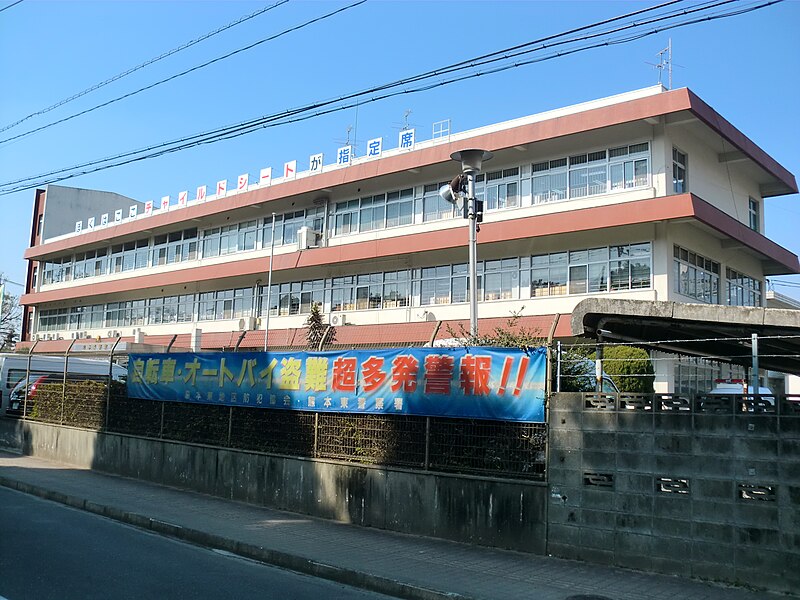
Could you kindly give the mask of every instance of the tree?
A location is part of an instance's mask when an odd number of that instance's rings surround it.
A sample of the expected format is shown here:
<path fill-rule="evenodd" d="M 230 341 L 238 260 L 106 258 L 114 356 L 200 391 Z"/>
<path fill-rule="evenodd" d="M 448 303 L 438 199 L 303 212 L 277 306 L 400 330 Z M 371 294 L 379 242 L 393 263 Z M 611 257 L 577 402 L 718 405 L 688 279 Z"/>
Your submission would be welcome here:
<path fill-rule="evenodd" d="M 620 392 L 635 393 L 654 393 L 654 368 L 646 350 L 630 346 L 612 345 L 603 348 L 603 372 L 610 376 Z M 596 390 L 595 367 L 596 353 L 594 347 L 587 344 L 566 349 L 562 352 L 560 369 L 561 375 L 561 391 L 570 392 L 592 392 Z"/>
<path fill-rule="evenodd" d="M 0 273 L 0 289 L 4 290 L 2 297 L 2 304 L 0 307 L 0 351 L 11 351 L 19 338 L 21 323 L 22 310 L 18 302 L 20 297 L 7 293 L 7 288 L 4 284 L 6 278 Z"/>
<path fill-rule="evenodd" d="M 521 312 L 513 312 L 504 325 L 496 326 L 491 333 L 472 335 L 463 324 L 459 323 L 458 327 L 455 329 L 448 325 L 447 330 L 451 337 L 458 339 L 462 347 L 500 347 L 524 349 L 546 345 L 540 331 L 524 327 L 519 324 Z"/>
<path fill-rule="evenodd" d="M 323 321 L 319 303 L 313 303 L 311 307 L 311 311 L 305 323 L 307 344 L 308 348 L 314 350 L 318 350 L 324 338 L 323 346 L 331 345 L 335 340 L 336 336 L 335 327 L 326 325 Z"/>
<path fill-rule="evenodd" d="M 610 376 L 621 392 L 638 393 L 654 393 L 654 368 L 647 352 L 643 349 L 630 346 L 615 345 L 606 347 L 603 352 L 603 368 Z"/>

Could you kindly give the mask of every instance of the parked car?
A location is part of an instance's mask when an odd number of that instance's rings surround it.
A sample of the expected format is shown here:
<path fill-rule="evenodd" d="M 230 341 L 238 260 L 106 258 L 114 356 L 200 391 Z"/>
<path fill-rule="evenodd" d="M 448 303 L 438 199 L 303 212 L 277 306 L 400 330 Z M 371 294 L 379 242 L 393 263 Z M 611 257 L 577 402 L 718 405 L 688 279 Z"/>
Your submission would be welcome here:
<path fill-rule="evenodd" d="M 715 396 L 731 396 L 742 402 L 742 411 L 749 412 L 756 412 L 773 411 L 775 406 L 775 395 L 768 387 L 760 386 L 755 394 L 751 385 L 747 385 L 743 379 L 716 379 L 714 388 L 708 392 L 708 395 Z"/>
<path fill-rule="evenodd" d="M 34 405 L 37 392 L 41 386 L 47 384 L 63 385 L 64 379 L 63 373 L 48 373 L 33 375 L 20 381 L 14 388 L 9 395 L 8 407 L 6 411 L 7 416 L 17 417 L 21 416 L 26 408 L 29 415 Z M 93 374 L 69 373 L 67 377 L 67 383 L 90 381 L 107 382 L 107 375 Z M 124 377 L 116 370 L 113 376 L 115 381 L 123 381 Z"/>
<path fill-rule="evenodd" d="M 60 375 L 63 381 L 64 369 L 68 368 L 68 374 L 93 375 L 97 377 L 108 376 L 109 370 L 109 360 L 91 359 L 73 357 L 57 356 L 33 355 L 6 353 L 0 353 L 0 415 L 6 413 L 10 407 L 9 402 L 10 393 L 26 376 L 30 377 L 48 374 Z M 114 378 L 120 380 L 127 375 L 127 369 L 114 363 L 111 367 Z"/>

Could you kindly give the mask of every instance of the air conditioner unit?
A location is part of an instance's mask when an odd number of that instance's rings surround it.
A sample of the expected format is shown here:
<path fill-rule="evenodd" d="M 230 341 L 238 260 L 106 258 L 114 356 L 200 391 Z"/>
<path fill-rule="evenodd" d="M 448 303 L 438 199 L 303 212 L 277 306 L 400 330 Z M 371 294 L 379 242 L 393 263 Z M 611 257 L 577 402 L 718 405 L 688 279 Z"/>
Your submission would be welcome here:
<path fill-rule="evenodd" d="M 346 314 L 342 313 L 334 313 L 329 316 L 329 324 L 333 326 L 339 326 L 346 325 L 348 321 Z"/>
<path fill-rule="evenodd" d="M 307 226 L 303 226 L 298 229 L 297 235 L 298 249 L 303 250 L 320 246 L 319 245 L 319 241 L 321 234 L 313 230 Z"/>
<path fill-rule="evenodd" d="M 70 338 L 73 339 L 78 339 L 79 337 L 79 333 L 77 332 L 74 332 L 70 333 Z"/>
<path fill-rule="evenodd" d="M 110 338 L 114 338 L 121 337 L 121 332 L 120 332 L 116 330 L 109 330 L 107 333 L 107 337 Z"/>
<path fill-rule="evenodd" d="M 256 328 L 256 317 L 247 317 L 239 319 L 239 331 L 243 331 L 252 330 Z"/>

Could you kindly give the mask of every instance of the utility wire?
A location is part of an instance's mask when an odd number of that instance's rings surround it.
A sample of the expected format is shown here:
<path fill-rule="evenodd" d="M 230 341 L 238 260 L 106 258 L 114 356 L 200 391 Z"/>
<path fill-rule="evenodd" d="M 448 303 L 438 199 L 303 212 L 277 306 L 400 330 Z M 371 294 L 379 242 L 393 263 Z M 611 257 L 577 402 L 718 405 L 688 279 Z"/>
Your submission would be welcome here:
<path fill-rule="evenodd" d="M 234 133 L 250 126 L 256 127 L 278 118 L 285 118 L 290 115 L 297 114 L 383 90 L 392 88 L 452 72 L 471 68 L 517 56 L 587 39 L 601 35 L 607 35 L 635 27 L 725 5 L 738 0 L 720 0 L 716 2 L 704 2 L 686 10 L 671 12 L 646 21 L 636 22 L 588 36 L 573 38 L 550 44 L 543 44 L 531 49 L 530 47 L 574 32 L 590 29 L 651 10 L 655 10 L 677 3 L 683 0 L 672 1 L 609 19 L 505 49 L 402 79 L 368 89 L 278 113 L 223 127 L 148 147 L 142 148 L 119 155 L 96 160 L 51 172 L 4 183 L 3 185 L 10 185 L 96 164 L 200 138 L 217 134 Z M 525 47 L 529 49 L 510 54 L 510 51 Z M 385 95 L 378 98 L 373 98 L 370 102 L 392 96 Z M 332 111 L 328 111 L 315 113 L 315 117 Z M 340 109 L 351 108 L 355 104 L 348 104 Z M 423 91 L 429 88 L 419 88 Z"/>
<path fill-rule="evenodd" d="M 116 166 L 162 155 L 203 144 L 239 136 L 261 128 L 270 127 L 308 119 L 325 114 L 351 108 L 354 104 L 343 105 L 290 119 L 285 115 L 305 112 L 324 105 L 336 103 L 344 98 L 352 98 L 372 91 L 368 90 L 330 101 L 318 103 L 309 107 L 303 107 L 233 126 L 181 139 L 107 158 L 73 167 L 80 168 L 129 156 L 134 158 L 72 174 L 69 176 L 77 176 Z M 371 98 L 366 103 L 372 102 L 402 94 L 423 91 L 451 83 L 536 62 L 540 62 L 593 48 L 639 39 L 662 31 L 702 21 L 715 19 L 751 11 L 776 2 L 772 2 L 754 8 L 697 19 L 687 22 L 674 24 L 666 27 L 630 37 L 625 40 L 607 41 L 581 48 L 559 52 L 548 57 L 521 62 L 496 68 L 492 70 L 459 77 L 414 89 L 400 91 Z M 157 149 L 164 148 L 140 158 L 134 155 L 144 152 Z M 168 145 L 182 143 L 180 146 L 168 147 Z M 728 4 L 731 0 L 713 5 Z M 48 182 L 58 181 L 65 178 L 57 178 Z M 385 85 L 375 89 L 379 89 L 389 87 Z M 63 172 L 71 169 L 63 169 L 57 172 Z M 398 86 L 403 80 L 394 83 Z M 42 175 L 48 176 L 56 172 Z M 8 185 L 17 182 L 8 182 Z M 4 188 L 0 192 L 6 192 Z"/>
<path fill-rule="evenodd" d="M 2 12 L 19 4 L 24 0 L 17 0 L 17 1 L 0 9 L 0 12 Z"/>
<path fill-rule="evenodd" d="M 404 83 L 410 83 L 436 75 L 441 75 L 451 70 L 475 66 L 488 58 L 495 60 L 500 60 L 507 57 L 503 55 L 509 52 L 582 31 L 591 29 L 617 21 L 679 3 L 686 0 L 671 0 L 664 3 L 577 28 L 563 32 L 499 51 L 450 65 L 444 68 L 426 72 L 400 81 Z M 67 117 L 15 136 L 0 140 L 0 144 L 8 142 L 34 133 L 98 109 L 156 86 L 160 84 L 207 65 L 200 65 L 192 69 L 156 83 Z M 736 1 L 737 0 L 725 0 L 721 2 L 717 2 L 714 6 Z M 370 89 L 363 93 L 375 92 L 381 87 Z M 336 100 L 341 101 L 343 97 Z M 269 39 L 257 43 L 261 43 Z"/>
<path fill-rule="evenodd" d="M 182 138 L 63 169 L 0 184 L 0 196 L 35 186 L 21 183 L 74 170 L 75 172 L 41 181 L 42 185 L 113 167 L 163 155 L 196 146 L 232 138 L 263 128 L 276 126 L 307 119 L 348 108 L 353 105 L 336 106 L 310 114 L 303 114 L 325 106 L 371 93 L 377 89 L 401 86 L 406 80 L 395 82 L 332 100 L 290 110 L 242 123 Z M 628 36 L 624 39 L 608 40 L 575 49 L 557 52 L 549 56 L 500 66 L 490 70 L 461 76 L 411 89 L 405 89 L 359 101 L 362 105 L 392 96 L 423 91 L 467 79 L 556 58 L 598 47 L 624 43 L 676 28 L 751 12 L 784 1 L 775 0 L 740 10 L 699 17 L 683 22 L 669 24 L 646 32 Z M 733 1 L 728 0 L 705 7 L 713 8 Z M 97 165 L 95 169 L 77 170 Z M 590 36 L 585 36 L 571 41 L 579 41 Z M 136 154 L 149 153 L 142 156 Z M 543 49 L 538 48 L 527 52 Z"/>
<path fill-rule="evenodd" d="M 360 0 L 356 2 L 322 15 L 263 39 L 200 64 L 155 82 L 123 95 L 60 119 L 5 139 L 0 140 L 0 144 L 19 139 L 102 108 L 179 78 L 196 71 L 268 42 L 326 19 L 365 3 L 368 0 Z"/>
<path fill-rule="evenodd" d="M 0 128 L 0 132 L 10 129 L 35 116 L 42 115 L 125 77 L 152 64 L 193 46 L 212 37 L 269 11 L 290 1 L 288 0 L 280 0 L 274 4 L 264 7 L 248 15 L 243 16 L 238 19 L 204 35 L 189 41 L 177 47 L 118 74 L 110 78 L 93 85 L 88 88 L 69 97 L 59 101 L 52 105 L 32 113 L 14 122 Z M 18 0 L 17 4 L 23 0 Z"/>
<path fill-rule="evenodd" d="M 132 151 L 119 155 L 96 160 L 51 172 L 8 182 L 2 185 L 9 185 L 31 180 L 120 158 L 187 141 L 228 131 L 233 132 L 243 127 L 260 124 L 276 118 L 280 118 L 365 95 L 380 90 L 395 87 L 450 72 L 471 68 L 510 57 L 509 52 L 524 47 L 530 47 L 527 51 L 517 53 L 516 55 L 539 51 L 553 46 L 587 39 L 587 37 L 574 38 L 554 44 L 544 45 L 534 48 L 530 46 L 579 31 L 595 28 L 600 25 L 637 15 L 650 10 L 656 10 L 683 0 L 672 0 L 672 1 L 602 21 L 512 47 L 416 75 L 333 99 L 285 111 L 276 115 L 264 116 L 240 123 L 219 128 L 191 136 Z M 601 35 L 606 35 L 634 27 L 686 14 L 685 11 L 671 12 L 650 20 L 626 25 L 602 32 Z M 716 2 L 708 2 L 695 5 L 689 12 L 695 12 L 702 9 L 696 6 L 705 6 L 707 10 L 736 0 L 723 0 Z"/>

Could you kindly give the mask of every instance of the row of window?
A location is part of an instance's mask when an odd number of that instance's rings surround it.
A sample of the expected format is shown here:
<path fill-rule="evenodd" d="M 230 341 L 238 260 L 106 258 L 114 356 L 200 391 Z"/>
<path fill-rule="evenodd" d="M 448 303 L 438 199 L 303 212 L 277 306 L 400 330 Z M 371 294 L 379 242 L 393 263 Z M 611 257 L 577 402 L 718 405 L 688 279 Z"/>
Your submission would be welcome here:
<path fill-rule="evenodd" d="M 650 185 L 650 142 L 645 142 L 559 158 L 531 165 L 528 175 L 518 166 L 477 175 L 475 188 L 476 198 L 484 200 L 484 210 L 493 211 L 525 205 L 572 199 Z M 222 256 L 267 247 L 271 244 L 273 227 L 272 216 L 198 231 L 194 228 L 134 241 L 46 262 L 42 266 L 42 281 L 45 285 L 210 257 Z M 382 193 L 338 203 L 334 206 L 331 227 L 333 235 L 346 235 L 456 217 L 456 208 L 437 193 L 444 182 Z M 315 232 L 322 232 L 325 226 L 324 206 L 319 206 L 275 216 L 275 245 L 297 244 L 297 231 L 305 225 Z"/>
<path fill-rule="evenodd" d="M 673 253 L 674 285 L 674 291 L 703 303 L 716 304 L 721 304 L 720 284 L 721 270 L 720 263 L 675 245 Z M 727 304 L 733 306 L 762 306 L 762 282 L 726 267 Z"/>
<path fill-rule="evenodd" d="M 651 287 L 651 243 L 611 246 L 479 262 L 478 267 L 479 300 L 485 301 L 644 288 Z M 466 263 L 287 283 L 273 285 L 269 294 L 270 315 L 308 314 L 313 303 L 321 303 L 325 312 L 382 309 L 467 302 L 469 298 L 468 269 Z M 262 286 L 112 303 L 67 309 L 43 310 L 39 312 L 39 331 L 77 330 L 239 318 L 263 315 L 267 304 L 267 289 Z"/>
<path fill-rule="evenodd" d="M 520 206 L 572 199 L 650 186 L 650 142 L 644 142 L 549 160 L 531 165 L 531 173 L 526 175 L 520 167 L 507 168 L 477 175 L 475 185 L 475 197 L 484 201 L 484 211 L 501 210 Z M 441 197 L 438 190 L 448 182 L 426 184 L 420 189 L 409 188 L 337 203 L 334 208 L 333 236 L 345 235 L 455 217 L 458 209 Z"/>

